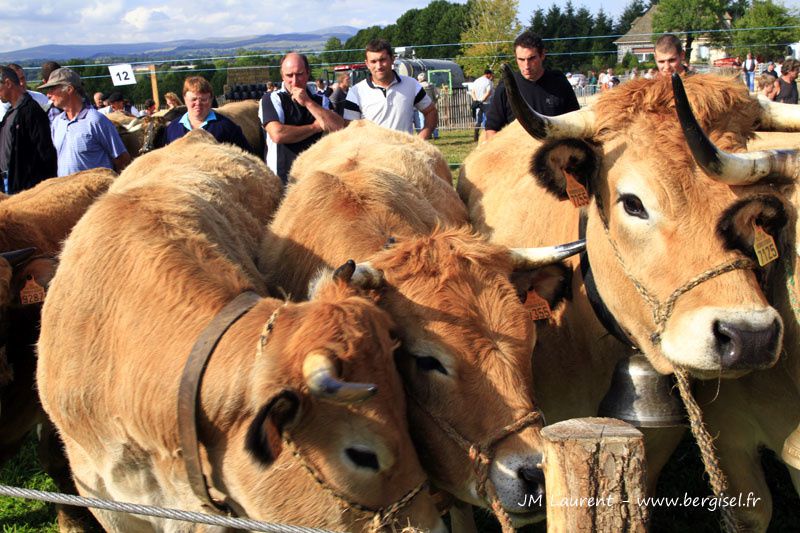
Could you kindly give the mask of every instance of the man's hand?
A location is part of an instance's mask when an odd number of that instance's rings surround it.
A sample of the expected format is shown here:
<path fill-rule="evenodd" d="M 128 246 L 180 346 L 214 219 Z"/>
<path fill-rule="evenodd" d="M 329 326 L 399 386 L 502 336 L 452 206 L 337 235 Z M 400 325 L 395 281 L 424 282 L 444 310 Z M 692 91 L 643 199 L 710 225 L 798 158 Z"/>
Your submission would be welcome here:
<path fill-rule="evenodd" d="M 310 102 L 312 101 L 308 95 L 307 90 L 303 87 L 294 87 L 291 92 L 291 96 L 293 100 L 303 107 L 307 107 Z"/>

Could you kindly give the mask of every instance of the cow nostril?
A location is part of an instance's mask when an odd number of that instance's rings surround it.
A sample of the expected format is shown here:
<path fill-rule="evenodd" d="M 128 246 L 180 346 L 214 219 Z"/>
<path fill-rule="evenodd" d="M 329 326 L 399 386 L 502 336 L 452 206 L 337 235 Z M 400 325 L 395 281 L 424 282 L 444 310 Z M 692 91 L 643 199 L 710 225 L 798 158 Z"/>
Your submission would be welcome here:
<path fill-rule="evenodd" d="M 518 469 L 517 473 L 519 478 L 523 480 L 530 488 L 543 491 L 545 483 L 545 477 L 543 471 L 539 468 L 529 466 L 525 466 Z"/>
<path fill-rule="evenodd" d="M 721 367 L 725 369 L 741 369 L 762 368 L 774 362 L 777 351 L 781 330 L 781 326 L 779 320 L 775 320 L 767 326 L 755 329 L 740 326 L 729 322 L 714 321 L 713 330 L 717 345 L 717 352 L 720 358 Z"/>

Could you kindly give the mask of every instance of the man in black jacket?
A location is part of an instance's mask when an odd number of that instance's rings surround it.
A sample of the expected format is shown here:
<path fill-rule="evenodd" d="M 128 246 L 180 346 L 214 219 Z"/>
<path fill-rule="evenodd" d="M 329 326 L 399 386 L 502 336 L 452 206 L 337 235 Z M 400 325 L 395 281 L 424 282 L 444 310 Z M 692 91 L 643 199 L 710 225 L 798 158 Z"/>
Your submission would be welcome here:
<path fill-rule="evenodd" d="M 33 187 L 40 181 L 57 175 L 57 155 L 51 139 L 50 124 L 47 115 L 25 90 L 14 70 L 3 65 L 0 69 L 0 101 L 8 102 L 12 105 L 0 123 L 0 173 L 3 177 L 3 191 L 10 194 Z"/>
<path fill-rule="evenodd" d="M 515 57 L 521 73 L 514 73 L 522 98 L 538 112 L 548 116 L 560 115 L 580 108 L 575 92 L 563 72 L 544 69 L 545 52 L 542 39 L 530 30 L 526 30 L 516 38 L 514 43 Z M 513 121 L 515 117 L 510 107 L 503 83 L 497 87 L 491 104 L 487 112 L 485 137 L 488 140 L 502 128 Z"/>

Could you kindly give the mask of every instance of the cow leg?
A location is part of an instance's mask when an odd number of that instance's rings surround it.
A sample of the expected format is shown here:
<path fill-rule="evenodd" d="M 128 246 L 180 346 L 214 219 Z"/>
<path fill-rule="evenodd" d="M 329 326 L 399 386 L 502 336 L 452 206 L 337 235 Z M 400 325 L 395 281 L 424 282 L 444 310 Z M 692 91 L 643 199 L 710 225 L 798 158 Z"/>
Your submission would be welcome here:
<path fill-rule="evenodd" d="M 650 497 L 655 495 L 657 483 L 662 469 L 667 463 L 675 450 L 678 446 L 686 430 L 686 427 L 667 427 L 665 428 L 637 428 L 643 433 L 644 437 L 647 473 L 647 493 Z"/>
<path fill-rule="evenodd" d="M 39 439 L 38 454 L 40 462 L 44 470 L 54 481 L 60 492 L 74 495 L 78 494 L 67 459 L 64 452 L 64 446 L 54 426 L 49 420 L 44 420 L 39 429 Z M 100 525 L 87 508 L 57 504 L 56 507 L 59 529 L 63 533 L 68 532 L 73 533 L 103 531 Z"/>

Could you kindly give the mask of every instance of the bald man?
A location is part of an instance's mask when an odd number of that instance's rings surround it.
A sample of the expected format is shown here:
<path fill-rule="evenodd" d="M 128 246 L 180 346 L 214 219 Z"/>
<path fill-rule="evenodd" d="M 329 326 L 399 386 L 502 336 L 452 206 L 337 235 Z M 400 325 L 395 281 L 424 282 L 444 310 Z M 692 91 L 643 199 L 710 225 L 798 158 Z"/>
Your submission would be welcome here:
<path fill-rule="evenodd" d="M 283 86 L 280 90 L 265 94 L 260 101 L 259 117 L 267 135 L 267 165 L 286 185 L 291 165 L 298 155 L 309 147 L 325 133 L 340 130 L 344 125 L 343 119 L 333 110 L 327 97 L 316 94 L 308 89 L 310 70 L 306 56 L 298 53 L 289 53 L 282 58 L 280 68 Z"/>

